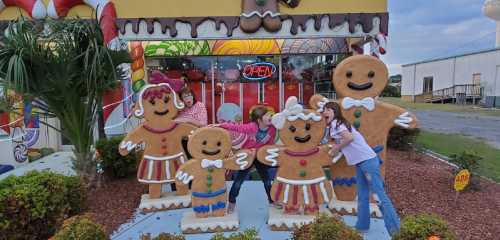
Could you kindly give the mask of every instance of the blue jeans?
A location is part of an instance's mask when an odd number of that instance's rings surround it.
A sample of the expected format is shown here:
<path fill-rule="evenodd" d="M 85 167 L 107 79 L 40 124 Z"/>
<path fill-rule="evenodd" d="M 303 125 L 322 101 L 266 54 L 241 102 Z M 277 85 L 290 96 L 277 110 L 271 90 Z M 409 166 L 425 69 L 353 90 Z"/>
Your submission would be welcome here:
<path fill-rule="evenodd" d="M 376 157 L 362 162 L 356 165 L 356 176 L 358 200 L 358 207 L 356 229 L 363 231 L 369 230 L 370 224 L 370 212 L 369 207 L 370 195 L 370 191 L 377 195 L 379 202 L 379 207 L 382 213 L 386 229 L 392 235 L 398 231 L 400 227 L 400 220 L 398 215 L 384 189 L 384 184 L 380 170 L 380 161 L 379 157 Z"/>
<path fill-rule="evenodd" d="M 270 194 L 273 179 L 270 175 L 268 171 L 271 167 L 268 166 L 261 163 L 256 159 L 253 164 L 255 167 L 263 183 L 269 203 L 272 203 L 273 201 Z M 244 170 L 240 170 L 235 173 L 234 180 L 229 193 L 229 203 L 236 203 L 236 198 L 238 197 L 241 186 L 248 176 L 252 168 L 250 167 Z"/>

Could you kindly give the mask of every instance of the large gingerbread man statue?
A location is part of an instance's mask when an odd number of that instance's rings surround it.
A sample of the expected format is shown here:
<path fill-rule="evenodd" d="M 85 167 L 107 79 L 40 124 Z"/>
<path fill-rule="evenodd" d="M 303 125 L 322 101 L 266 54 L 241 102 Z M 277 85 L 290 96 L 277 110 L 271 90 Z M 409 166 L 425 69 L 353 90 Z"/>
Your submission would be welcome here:
<path fill-rule="evenodd" d="M 255 32 L 263 25 L 266 30 L 270 32 L 275 32 L 280 30 L 282 25 L 282 21 L 280 17 L 279 7 L 278 5 L 279 1 L 283 2 L 286 5 L 293 8 L 298 7 L 300 0 L 242 0 L 242 11 L 240 19 L 240 27 L 244 32 L 251 33 Z"/>
<path fill-rule="evenodd" d="M 192 180 L 192 206 L 196 217 L 201 218 L 205 218 L 210 216 L 217 217 L 221 217 L 225 215 L 227 196 L 226 192 L 225 175 L 226 169 L 237 170 L 243 170 L 248 168 L 252 165 L 255 155 L 255 151 L 246 150 L 242 150 L 233 155 L 231 139 L 229 134 L 226 130 L 219 128 L 205 127 L 196 130 L 189 138 L 188 145 L 188 151 L 194 157 L 190 161 L 182 165 L 179 169 L 176 175 L 176 181 L 177 185 L 187 184 Z"/>
<path fill-rule="evenodd" d="M 144 154 L 138 168 L 137 177 L 139 182 L 149 184 L 149 199 L 161 198 L 161 186 L 165 183 L 170 183 L 175 181 L 174 177 L 178 168 L 187 161 L 182 145 L 182 141 L 183 137 L 187 138 L 191 131 L 195 129 L 194 125 L 173 122 L 173 119 L 177 116 L 178 110 L 183 109 L 184 105 L 179 99 L 179 97 L 169 83 L 147 84 L 141 91 L 138 97 L 138 103 L 137 108 L 134 113 L 137 117 L 141 117 L 145 120 L 138 127 L 129 133 L 121 143 L 119 147 L 120 154 L 125 155 L 137 147 L 142 145 L 144 149 Z M 177 195 L 186 195 L 188 191 L 187 186 L 179 186 L 177 189 Z"/>
<path fill-rule="evenodd" d="M 343 116 L 364 136 L 368 143 L 379 155 L 384 160 L 386 156 L 386 144 L 389 132 L 393 127 L 412 128 L 417 128 L 417 121 L 415 116 L 411 114 L 406 110 L 394 105 L 378 101 L 377 97 L 381 94 L 388 82 L 388 70 L 385 64 L 380 60 L 374 57 L 366 55 L 357 55 L 348 58 L 342 61 L 335 70 L 333 78 L 333 83 L 337 93 L 339 103 L 341 104 Z M 331 167 L 334 189 L 337 199 L 341 201 L 356 201 L 356 196 L 355 167 L 347 165 L 345 159 L 342 159 Z M 318 102 L 319 110 L 324 103 L 320 101 Z M 385 169 L 384 164 L 381 170 L 384 175 Z"/>
<path fill-rule="evenodd" d="M 271 196 L 273 201 L 283 203 L 285 214 L 300 214 L 299 210 L 304 208 L 304 213 L 308 215 L 314 215 L 319 213 L 319 204 L 330 201 L 332 194 L 332 186 L 330 181 L 326 177 L 322 167 L 332 165 L 332 158 L 329 154 L 330 147 L 327 145 L 319 146 L 326 126 L 326 122 L 322 116 L 311 110 L 305 109 L 298 103 L 296 97 L 290 97 L 285 104 L 285 109 L 281 112 L 273 116 L 272 121 L 273 125 L 278 129 L 280 138 L 285 145 L 266 146 L 259 149 L 257 156 L 259 161 L 267 165 L 274 166 L 278 166 L 277 174 L 271 190 Z"/>

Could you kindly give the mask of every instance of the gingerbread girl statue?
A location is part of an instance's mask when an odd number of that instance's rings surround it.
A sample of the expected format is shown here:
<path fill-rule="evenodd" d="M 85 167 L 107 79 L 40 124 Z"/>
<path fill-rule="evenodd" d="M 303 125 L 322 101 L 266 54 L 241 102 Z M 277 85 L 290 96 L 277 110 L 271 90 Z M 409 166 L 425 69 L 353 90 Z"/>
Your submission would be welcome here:
<path fill-rule="evenodd" d="M 273 116 L 272 121 L 273 125 L 278 129 L 280 138 L 284 145 L 267 146 L 260 149 L 257 154 L 257 159 L 261 162 L 270 166 L 278 166 L 276 178 L 271 189 L 271 195 L 274 201 L 284 204 L 284 214 L 300 215 L 303 208 L 305 215 L 316 215 L 319 211 L 319 205 L 330 201 L 332 194 L 332 186 L 330 181 L 326 177 L 322 167 L 332 165 L 332 158 L 329 154 L 330 147 L 326 145 L 319 146 L 322 139 L 326 124 L 324 118 L 319 114 L 311 110 L 305 109 L 298 102 L 296 97 L 290 97 L 287 100 L 283 111 Z M 290 227 L 294 228 L 291 223 Z"/>
<path fill-rule="evenodd" d="M 187 161 L 182 145 L 182 141 L 183 137 L 187 137 L 195 127 L 189 124 L 177 123 L 173 121 L 180 109 L 183 109 L 184 105 L 170 84 L 168 79 L 159 79 L 159 80 L 145 86 L 141 91 L 138 97 L 136 109 L 134 113 L 136 117 L 143 118 L 143 122 L 126 136 L 119 146 L 119 150 L 120 154 L 125 155 L 138 147 L 142 147 L 144 151 L 143 157 L 139 165 L 137 175 L 138 181 L 149 185 L 149 195 L 143 196 L 140 207 L 145 211 L 157 209 L 170 208 L 170 204 L 164 205 L 159 202 L 144 205 L 143 202 L 162 198 L 162 184 L 175 182 L 175 174 L 178 168 Z M 177 191 L 177 195 L 187 195 L 189 189 L 185 186 L 178 186 Z M 172 206 L 175 208 L 180 206 Z"/>
<path fill-rule="evenodd" d="M 380 60 L 374 57 L 366 55 L 357 55 L 348 58 L 342 61 L 335 70 L 333 78 L 333 83 L 337 93 L 339 103 L 341 104 L 343 116 L 364 136 L 368 143 L 377 153 L 383 161 L 386 156 L 386 144 L 389 132 L 393 127 L 410 128 L 417 128 L 417 121 L 415 116 L 406 110 L 394 105 L 382 102 L 377 99 L 384 89 L 388 81 L 388 71 L 386 65 Z M 356 207 L 355 203 L 357 198 L 355 175 L 355 167 L 347 165 L 346 161 L 342 158 L 335 165 L 331 166 L 332 177 L 335 196 L 330 207 L 342 213 L 354 214 Z M 381 215 L 374 203 L 371 207 L 373 215 Z M 326 100 L 316 102 L 319 111 Z M 385 169 L 383 164 L 381 170 L 384 175 Z"/>
<path fill-rule="evenodd" d="M 243 0 L 242 3 L 242 11 L 240 19 L 240 26 L 243 31 L 249 33 L 255 33 L 262 25 L 268 32 L 275 32 L 280 30 L 282 25 L 282 21 L 280 17 L 279 7 L 278 5 L 280 1 L 289 7 L 294 8 L 299 5 L 300 0 Z"/>
<path fill-rule="evenodd" d="M 223 230 L 236 230 L 238 226 L 238 221 L 228 224 L 227 219 L 220 222 L 222 217 L 226 216 L 227 195 L 225 177 L 225 173 L 227 169 L 234 170 L 243 170 L 248 168 L 252 165 L 255 155 L 255 151 L 247 150 L 241 150 L 234 154 L 232 152 L 232 144 L 229 132 L 221 128 L 209 127 L 206 127 L 195 130 L 189 137 L 188 144 L 188 150 L 193 158 L 178 169 L 176 176 L 176 181 L 177 185 L 185 185 L 192 181 L 191 196 L 193 213 L 186 213 L 184 217 L 181 221 L 181 228 L 184 233 L 207 232 L 215 231 L 219 226 Z M 218 217 L 209 223 L 205 221 L 199 222 L 201 225 L 196 226 L 197 218 L 206 218 L 209 217 Z"/>

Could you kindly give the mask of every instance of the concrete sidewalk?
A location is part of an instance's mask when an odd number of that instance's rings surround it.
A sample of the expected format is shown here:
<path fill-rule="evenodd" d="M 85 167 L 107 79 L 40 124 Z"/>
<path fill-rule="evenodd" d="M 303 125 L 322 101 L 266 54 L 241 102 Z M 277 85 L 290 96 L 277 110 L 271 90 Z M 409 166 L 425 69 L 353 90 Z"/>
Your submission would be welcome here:
<path fill-rule="evenodd" d="M 239 214 L 240 224 L 240 231 L 254 227 L 259 232 L 259 236 L 264 240 L 285 240 L 291 238 L 291 232 L 279 232 L 271 231 L 266 223 L 268 216 L 268 212 L 267 199 L 261 182 L 257 181 L 248 181 L 243 184 L 238 200 L 238 206 L 237 210 Z M 187 211 L 191 211 L 191 209 L 181 209 L 179 210 L 174 210 L 154 213 L 144 214 L 137 212 L 133 220 L 128 223 L 122 225 L 119 230 L 110 237 L 114 240 L 134 240 L 139 239 L 140 235 L 150 233 L 153 238 L 163 232 L 181 234 L 180 223 L 183 213 Z M 366 234 L 365 239 L 374 240 L 380 240 L 391 239 L 385 229 L 383 220 L 377 219 L 372 219 L 371 227 L 370 231 Z M 186 236 L 186 240 L 209 240 L 213 234 L 191 234 Z M 344 220 L 349 226 L 354 226 L 357 217 L 345 216 Z M 230 231 L 224 235 L 231 235 Z"/>
<path fill-rule="evenodd" d="M 74 156 L 72 152 L 57 152 L 42 158 L 34 162 L 21 166 L 10 171 L 0 175 L 0 180 L 1 180 L 11 175 L 21 176 L 30 171 L 36 170 L 37 171 L 42 171 L 46 170 L 57 173 L 69 176 L 76 175 L 75 171 L 72 168 L 72 163 L 71 158 Z"/>

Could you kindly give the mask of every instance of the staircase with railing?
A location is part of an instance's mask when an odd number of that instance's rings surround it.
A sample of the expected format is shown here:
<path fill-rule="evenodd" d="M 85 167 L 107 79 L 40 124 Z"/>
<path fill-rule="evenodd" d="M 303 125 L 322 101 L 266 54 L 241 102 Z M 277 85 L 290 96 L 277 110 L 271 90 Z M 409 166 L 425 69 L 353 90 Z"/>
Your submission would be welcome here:
<path fill-rule="evenodd" d="M 472 100 L 473 104 L 475 104 L 477 100 L 481 99 L 483 96 L 483 88 L 478 84 L 462 84 L 458 85 L 455 85 L 451 87 L 437 90 L 430 92 L 424 93 L 415 97 L 415 102 L 435 103 L 439 102 L 443 103 L 448 102 L 454 102 L 458 104 L 465 104 L 467 100 Z"/>

